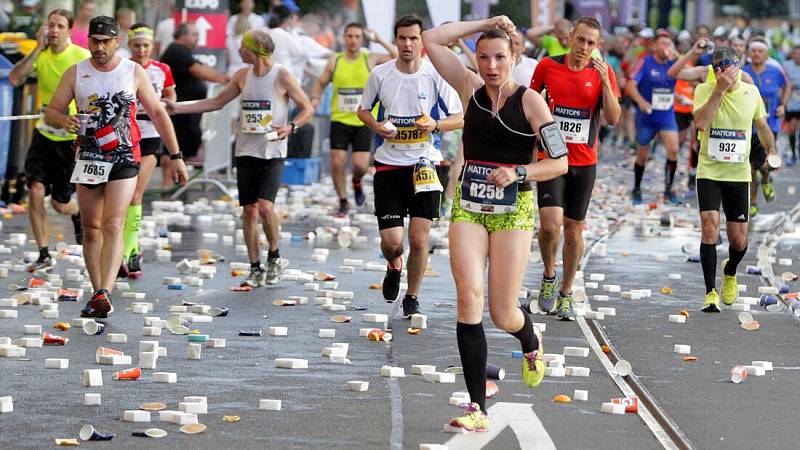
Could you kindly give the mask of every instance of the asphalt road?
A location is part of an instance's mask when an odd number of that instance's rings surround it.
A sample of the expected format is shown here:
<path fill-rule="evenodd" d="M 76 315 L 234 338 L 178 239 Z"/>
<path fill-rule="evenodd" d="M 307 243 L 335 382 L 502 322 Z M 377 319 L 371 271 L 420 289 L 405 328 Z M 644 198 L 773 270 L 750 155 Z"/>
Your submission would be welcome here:
<path fill-rule="evenodd" d="M 0 336 L 23 338 L 23 324 L 41 324 L 44 330 L 70 337 L 67 346 L 29 349 L 24 360 L 0 357 L 0 396 L 13 395 L 15 412 L 0 414 L 0 432 L 4 448 L 49 448 L 56 438 L 76 437 L 81 426 L 90 423 L 103 432 L 116 433 L 114 448 L 418 448 L 420 443 L 444 444 L 454 436 L 440 432 L 442 425 L 461 410 L 447 404 L 452 391 L 466 391 L 460 374 L 454 384 L 432 384 L 411 373 L 411 364 L 434 364 L 438 370 L 460 365 L 455 336 L 455 296 L 447 255 L 431 255 L 431 268 L 438 276 L 425 277 L 421 299 L 423 312 L 428 315 L 428 329 L 416 336 L 406 333 L 407 322 L 398 317 L 393 322 L 394 338 L 390 343 L 372 342 L 359 335 L 362 313 L 388 313 L 393 309 L 370 284 L 381 282 L 382 272 L 357 270 L 352 275 L 338 271 L 344 257 L 381 262 L 374 239 L 378 228 L 367 220 L 359 224 L 369 243 L 362 248 L 342 249 L 334 242 L 284 240 L 280 251 L 294 269 L 335 273 L 337 289 L 354 292 L 353 304 L 368 306 L 366 311 L 327 312 L 314 305 L 314 295 L 294 280 L 245 293 L 229 291 L 243 279 L 230 276 L 229 262 L 246 260 L 233 246 L 203 241 L 203 231 L 233 236 L 218 216 L 204 224 L 192 213 L 191 226 L 169 225 L 169 231 L 183 232 L 182 242 L 174 245 L 171 263 L 155 261 L 153 249 L 145 251 L 144 278 L 130 283 L 132 291 L 144 293 L 155 309 L 144 316 L 131 311 L 132 300 L 115 295 L 116 312 L 109 318 L 106 333 L 127 333 L 128 344 L 106 344 L 104 336 L 89 336 L 74 328 L 62 333 L 51 328 L 56 320 L 42 319 L 37 306 L 18 306 L 19 319 L 0 319 Z M 699 241 L 696 210 L 691 206 L 652 211 L 653 218 L 669 211 L 688 225 L 667 236 L 643 237 L 637 223 L 646 212 L 627 207 L 628 157 L 615 153 L 600 172 L 586 240 L 603 235 L 611 222 L 626 220 L 607 240 L 607 256 L 591 255 L 583 274 L 605 273 L 607 283 L 621 284 L 623 289 L 652 289 L 652 297 L 643 300 L 612 299 L 591 305 L 616 308 L 616 314 L 601 321 L 606 333 L 652 394 L 697 448 L 789 448 L 794 444 L 790 431 L 797 402 L 792 387 L 799 365 L 793 343 L 798 324 L 786 311 L 775 313 L 753 311 L 762 329 L 749 333 L 738 326 L 735 312 L 710 316 L 699 312 L 703 294 L 700 264 L 687 262 L 680 245 Z M 510 357 L 518 341 L 492 326 L 486 315 L 489 361 L 507 369 L 498 397 L 489 401 L 492 429 L 500 431 L 484 448 L 500 449 L 557 447 L 564 448 L 659 448 L 658 442 L 637 415 L 602 414 L 600 404 L 622 395 L 593 354 L 586 358 L 567 357 L 567 365 L 589 367 L 590 377 L 547 378 L 538 389 L 529 389 L 520 381 L 521 360 Z M 142 336 L 143 317 L 169 318 L 169 307 L 185 300 L 230 308 L 229 316 L 193 326 L 214 338 L 226 338 L 227 348 L 203 348 L 201 360 L 187 360 L 187 337 L 164 332 L 160 337 Z M 157 371 L 177 372 L 177 384 L 154 384 L 150 369 L 137 381 L 113 381 L 110 373 L 121 368 L 95 364 L 94 349 L 104 344 L 136 358 L 139 340 L 158 340 L 167 350 L 167 358 L 159 358 Z M 208 414 L 199 417 L 208 428 L 202 435 L 183 435 L 173 423 L 159 422 L 156 412 L 148 425 L 120 421 L 124 411 L 146 402 L 163 402 L 171 409 L 189 395 L 208 396 Z M 332 207 L 329 184 L 307 189 L 293 188 L 294 196 L 306 191 L 306 201 L 289 206 L 283 230 L 301 236 L 321 225 L 337 227 L 335 223 L 314 209 Z M 171 291 L 161 284 L 161 276 L 180 276 L 174 264 L 183 258 L 196 258 L 197 248 L 208 248 L 225 256 L 214 278 L 184 291 Z M 553 317 L 537 316 L 534 321 L 546 324 L 545 353 L 561 353 L 563 346 L 589 347 L 576 323 L 557 322 Z M 776 368 L 763 377 L 750 377 L 740 386 L 726 381 L 730 366 L 755 360 L 771 360 Z M 798 198 L 785 194 L 797 171 L 791 168 L 778 176 L 778 201 L 763 208 L 762 220 L 794 206 Z M 349 342 L 348 365 L 332 364 L 320 352 L 333 342 Z M 288 326 L 288 337 L 239 337 L 238 330 L 267 329 L 272 326 Z M 102 368 L 104 386 L 85 389 L 80 376 L 85 368 Z M 273 360 L 280 357 L 308 358 L 308 370 L 276 369 Z M 662 182 L 661 152 L 645 178 L 655 194 Z M 588 402 L 553 403 L 555 394 L 572 395 L 575 389 L 589 390 Z M 26 218 L 19 216 L 3 222 L 2 239 L 14 232 L 25 232 Z M 672 350 L 673 344 L 689 344 L 699 361 L 685 364 Z M 163 428 L 169 435 L 160 439 L 133 437 L 130 431 L 151 427 Z M 789 236 L 779 242 L 776 255 L 790 258 L 800 239 Z M 271 302 L 293 295 L 309 296 L 309 304 L 282 308 Z M 533 257 L 525 284 L 536 288 L 543 267 Z M 406 378 L 381 378 L 380 367 L 387 364 L 405 368 Z M 742 265 L 755 264 L 755 250 L 768 233 L 761 231 L 752 234 L 750 253 Z M 61 303 L 59 322 L 78 317 L 79 303 Z M 52 235 L 71 236 L 71 224 L 53 215 Z M 44 358 L 70 358 L 69 369 L 44 369 Z M 259 399 L 282 399 L 282 411 L 259 411 Z M 478 447 L 479 435 L 450 441 L 450 448 Z M 368 392 L 349 392 L 344 384 L 349 380 L 370 381 Z M 685 308 L 692 314 L 685 324 L 668 323 L 667 316 Z M 749 296 L 755 296 L 760 277 L 740 275 Z M 83 395 L 89 391 L 102 394 L 102 406 L 83 406 Z M 314 262 L 309 257 L 317 246 L 331 249 L 326 262 Z M 0 282 L 0 290 L 23 278 L 23 273 L 12 273 Z M 319 328 L 335 328 L 335 339 L 318 338 Z M 351 314 L 352 323 L 333 323 L 331 315 Z M 62 260 L 53 271 L 63 276 L 70 265 Z M 239 415 L 239 422 L 223 422 L 224 415 Z M 438 237 L 446 236 L 443 222 L 433 233 Z M 659 294 L 661 286 L 673 287 L 672 295 Z M 681 273 L 681 281 L 669 280 L 666 273 Z M 529 426 L 514 427 L 514 416 Z M 2 259 L 20 257 L 19 248 Z M 656 261 L 655 255 L 666 255 L 668 261 Z M 104 443 L 80 443 L 94 448 Z M 23 250 L 36 249 L 30 241 Z M 586 289 L 590 299 L 596 290 Z"/>

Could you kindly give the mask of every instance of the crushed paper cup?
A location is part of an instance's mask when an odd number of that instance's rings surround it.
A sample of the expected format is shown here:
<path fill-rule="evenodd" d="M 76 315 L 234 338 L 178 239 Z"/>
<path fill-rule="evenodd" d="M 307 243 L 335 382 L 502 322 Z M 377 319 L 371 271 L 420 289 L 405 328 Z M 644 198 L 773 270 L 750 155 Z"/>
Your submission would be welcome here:
<path fill-rule="evenodd" d="M 738 319 L 741 325 L 742 324 L 749 324 L 753 322 L 753 318 L 751 313 L 747 312 L 740 312 L 738 315 Z"/>
<path fill-rule="evenodd" d="M 740 365 L 737 365 L 730 369 L 730 378 L 732 382 L 737 384 L 741 383 L 745 381 L 747 377 L 747 372 L 744 366 Z"/>
<path fill-rule="evenodd" d="M 147 411 L 159 411 L 164 409 L 168 406 L 163 403 L 155 402 L 151 402 L 147 403 L 144 403 L 139 406 L 139 409 Z"/>
<path fill-rule="evenodd" d="M 97 430 L 91 425 L 87 424 L 82 427 L 79 432 L 79 436 L 81 440 L 86 441 L 108 441 L 112 440 L 116 435 L 112 433 L 102 433 Z"/>
<path fill-rule="evenodd" d="M 55 445 L 62 446 L 79 446 L 79 442 L 78 440 L 73 438 L 63 439 L 56 438 L 55 441 Z"/>
<path fill-rule="evenodd" d="M 500 394 L 499 393 L 499 388 L 495 382 L 487 379 L 486 384 L 486 398 L 491 398 L 495 397 Z"/>
<path fill-rule="evenodd" d="M 373 329 L 368 333 L 367 337 L 369 341 L 382 341 L 387 342 L 392 340 L 392 334 L 379 329 Z"/>
<path fill-rule="evenodd" d="M 186 424 L 179 428 L 180 431 L 186 434 L 197 434 L 202 432 L 206 430 L 207 426 L 205 424 L 197 423 L 192 424 Z"/>
<path fill-rule="evenodd" d="M 331 317 L 331 321 L 338 323 L 347 323 L 352 321 L 352 317 L 351 316 L 341 315 L 335 315 Z"/>
<path fill-rule="evenodd" d="M 42 336 L 44 345 L 59 345 L 64 346 L 69 340 L 69 338 L 64 337 L 50 334 L 45 332 Z"/>
<path fill-rule="evenodd" d="M 141 375 L 141 368 L 137 367 L 132 368 L 121 371 L 115 372 L 111 375 L 114 380 L 138 380 Z"/>
<path fill-rule="evenodd" d="M 612 398 L 611 402 L 615 404 L 620 404 L 625 406 L 625 413 L 638 413 L 638 397 L 634 395 L 629 397 L 619 398 Z"/>
<path fill-rule="evenodd" d="M 263 333 L 261 329 L 257 330 L 240 330 L 239 332 L 239 336 L 258 337 L 263 336 L 262 332 Z"/>
<path fill-rule="evenodd" d="M 781 277 L 785 282 L 795 281 L 798 279 L 798 275 L 795 274 L 787 271 L 787 272 L 782 272 Z"/>
<path fill-rule="evenodd" d="M 167 435 L 167 431 L 157 428 L 151 428 L 144 430 L 134 430 L 132 433 L 133 436 L 142 437 L 161 438 Z"/>
<path fill-rule="evenodd" d="M 758 321 L 753 320 L 752 322 L 739 324 L 744 329 L 748 331 L 754 331 L 759 329 L 760 325 Z"/>

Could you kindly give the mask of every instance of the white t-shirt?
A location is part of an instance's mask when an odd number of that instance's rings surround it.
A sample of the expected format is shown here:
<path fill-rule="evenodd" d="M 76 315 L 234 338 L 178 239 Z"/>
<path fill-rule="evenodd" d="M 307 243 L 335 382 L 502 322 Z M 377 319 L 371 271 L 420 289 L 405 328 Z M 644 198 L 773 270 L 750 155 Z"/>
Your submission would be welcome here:
<path fill-rule="evenodd" d="M 232 76 L 240 69 L 247 65 L 242 61 L 239 51 L 243 35 L 235 35 L 235 24 L 239 17 L 239 13 L 229 17 L 226 28 L 226 46 L 228 53 L 228 74 Z M 250 29 L 258 29 L 265 28 L 266 25 L 262 16 L 251 13 L 248 18 Z"/>
<path fill-rule="evenodd" d="M 395 59 L 374 68 L 370 75 L 362 97 L 361 108 L 370 111 L 377 102 L 381 103 L 377 119 L 382 122 L 386 117 L 398 128 L 398 135 L 391 141 L 381 141 L 375 153 L 375 160 L 384 164 L 403 166 L 413 166 L 421 156 L 437 162 L 442 160 L 442 156 L 435 144 L 435 139 L 432 133 L 422 132 L 416 129 L 414 122 L 424 114 L 437 121 L 449 115 L 462 112 L 462 106 L 455 90 L 443 80 L 430 62 L 423 59 L 420 69 L 415 74 L 406 74 L 396 69 Z"/>
<path fill-rule="evenodd" d="M 274 43 L 274 51 L 272 57 L 272 61 L 288 68 L 296 80 L 301 83 L 303 78 L 303 72 L 305 65 L 306 59 L 296 38 L 289 32 L 282 28 L 278 27 L 267 30 Z"/>
<path fill-rule="evenodd" d="M 521 60 L 515 64 L 511 77 L 518 84 L 526 87 L 530 86 L 533 74 L 538 63 L 537 59 L 530 58 L 524 55 L 521 55 Z"/>
<path fill-rule="evenodd" d="M 172 17 L 159 21 L 156 27 L 154 39 L 160 46 L 160 51 L 162 54 L 173 41 L 173 35 L 175 28 L 175 19 Z"/>

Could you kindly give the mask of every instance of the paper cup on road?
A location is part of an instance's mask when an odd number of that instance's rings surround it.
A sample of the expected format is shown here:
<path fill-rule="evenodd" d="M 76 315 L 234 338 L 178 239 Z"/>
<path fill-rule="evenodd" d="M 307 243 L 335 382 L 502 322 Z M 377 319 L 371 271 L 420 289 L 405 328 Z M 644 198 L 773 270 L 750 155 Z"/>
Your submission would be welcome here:
<path fill-rule="evenodd" d="M 486 368 L 486 372 L 487 378 L 499 380 L 503 380 L 506 374 L 504 369 L 491 363 L 487 363 Z"/>
<path fill-rule="evenodd" d="M 769 168 L 774 170 L 780 168 L 782 164 L 782 160 L 780 156 L 776 154 L 770 154 L 767 158 L 767 162 L 769 166 Z"/>
<path fill-rule="evenodd" d="M 79 122 L 79 126 L 78 130 L 77 135 L 81 136 L 85 136 L 86 134 L 86 130 L 88 122 L 91 116 L 88 114 L 82 114 L 80 113 L 75 115 Z"/>
<path fill-rule="evenodd" d="M 137 380 L 141 375 L 141 370 L 139 367 L 135 367 L 121 371 L 115 372 L 111 375 L 114 380 Z"/>
<path fill-rule="evenodd" d="M 744 382 L 747 377 L 747 372 L 744 366 L 736 365 L 731 369 L 730 374 L 730 378 L 732 382 L 738 384 Z"/>
<path fill-rule="evenodd" d="M 105 324 L 100 323 L 93 321 L 89 321 L 84 324 L 82 328 L 84 333 L 88 335 L 98 335 L 103 334 L 105 328 Z"/>
<path fill-rule="evenodd" d="M 623 376 L 627 376 L 631 374 L 632 368 L 631 364 L 628 361 L 620 359 L 614 366 L 614 368 L 618 375 Z"/>
<path fill-rule="evenodd" d="M 741 324 L 746 325 L 744 324 L 749 324 L 753 322 L 753 318 L 751 313 L 747 312 L 742 312 L 738 314 L 738 319 L 740 323 Z"/>
<path fill-rule="evenodd" d="M 115 434 L 111 433 L 108 434 L 99 432 L 92 425 L 88 424 L 83 426 L 80 430 L 79 435 L 82 441 L 108 441 L 112 440 L 115 436 Z"/>

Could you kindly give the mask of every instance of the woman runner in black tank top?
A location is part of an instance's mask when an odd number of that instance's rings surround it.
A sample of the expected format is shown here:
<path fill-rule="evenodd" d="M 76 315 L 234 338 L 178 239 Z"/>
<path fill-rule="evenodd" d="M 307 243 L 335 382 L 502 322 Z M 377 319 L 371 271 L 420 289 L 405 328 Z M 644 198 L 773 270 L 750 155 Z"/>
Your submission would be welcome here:
<path fill-rule="evenodd" d="M 489 425 L 485 402 L 486 396 L 487 345 L 482 322 L 484 303 L 484 278 L 488 259 L 488 299 L 491 318 L 497 327 L 510 333 L 520 341 L 523 353 L 522 376 L 527 386 L 534 387 L 541 383 L 544 373 L 541 334 L 533 328 L 529 315 L 517 306 L 517 300 L 528 259 L 533 230 L 533 199 L 529 182 L 551 179 L 568 171 L 566 157 L 533 161 L 535 132 L 554 122 L 545 102 L 539 94 L 516 84 L 510 77 L 513 68 L 511 42 L 507 33 L 515 33 L 515 27 L 504 15 L 483 21 L 450 23 L 423 33 L 423 42 L 432 63 L 445 80 L 459 92 L 462 104 L 467 106 L 463 136 L 464 164 L 454 200 L 449 233 L 450 262 L 457 292 L 457 341 L 466 383 L 471 400 L 464 415 L 448 420 L 444 431 L 461 432 L 486 432 Z M 461 37 L 483 32 L 477 43 L 478 75 L 466 69 L 446 45 Z M 561 133 L 547 134 L 556 145 Z"/>

